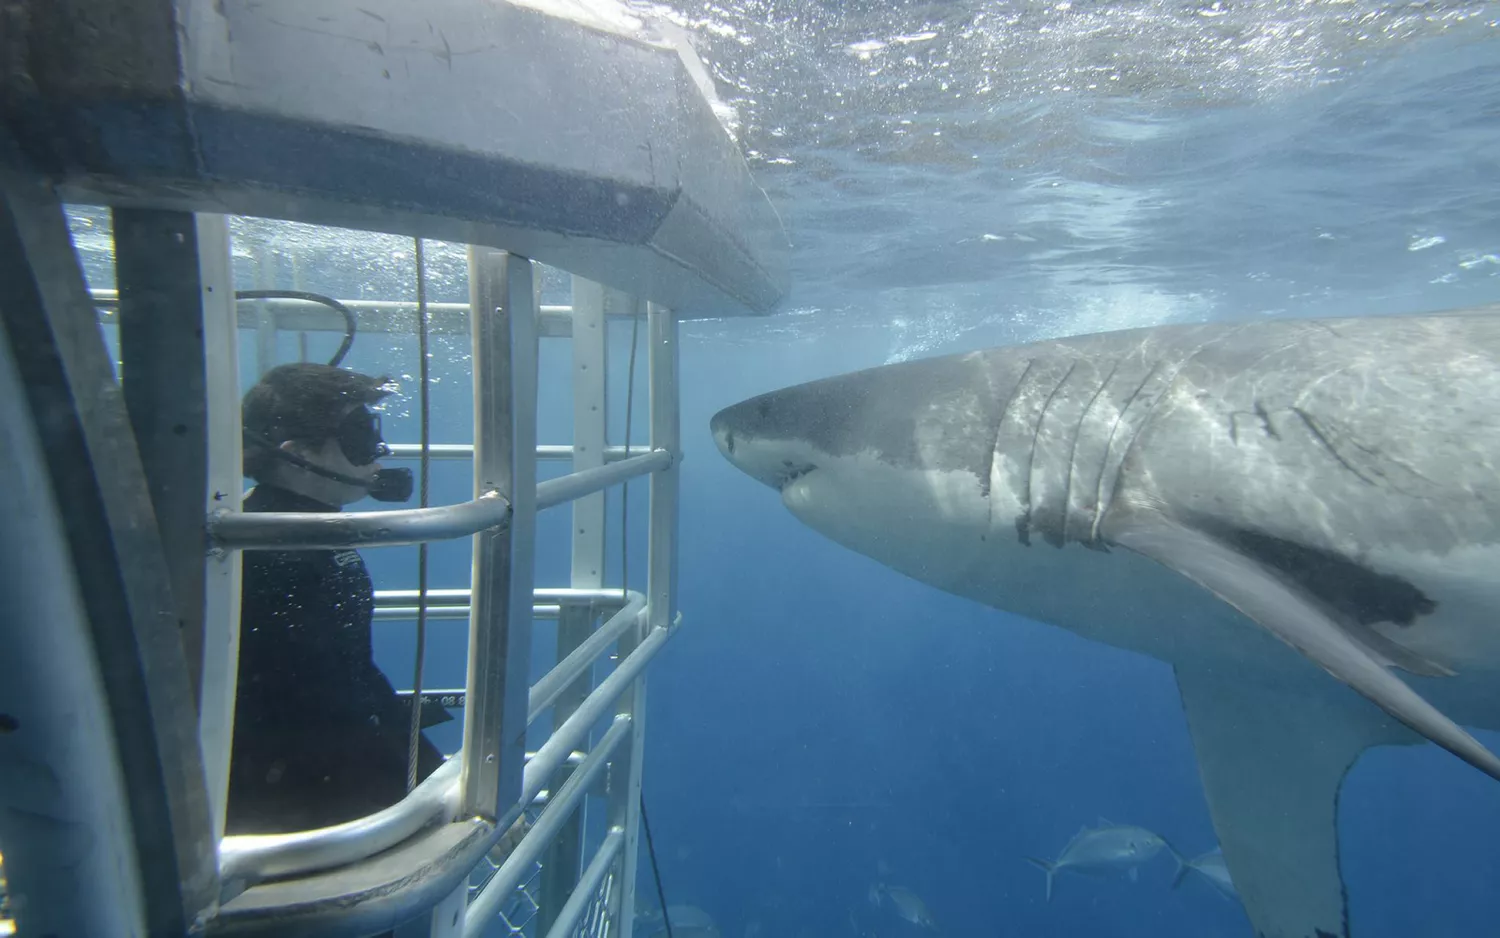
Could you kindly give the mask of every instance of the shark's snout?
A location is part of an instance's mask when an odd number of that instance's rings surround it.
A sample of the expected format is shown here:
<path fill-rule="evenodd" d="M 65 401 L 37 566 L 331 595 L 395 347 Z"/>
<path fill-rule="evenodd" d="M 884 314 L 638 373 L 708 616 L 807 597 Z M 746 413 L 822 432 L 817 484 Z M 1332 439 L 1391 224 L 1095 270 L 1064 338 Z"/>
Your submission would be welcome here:
<path fill-rule="evenodd" d="M 723 409 L 710 420 L 710 429 L 716 445 L 725 458 L 742 471 L 765 484 L 776 487 L 775 475 L 767 471 L 762 458 L 765 447 L 758 445 L 759 441 L 749 422 L 753 416 L 745 402 Z"/>
<path fill-rule="evenodd" d="M 732 462 L 735 454 L 735 445 L 734 432 L 728 414 L 731 408 L 720 412 L 713 417 L 710 422 L 710 430 L 716 444 L 722 454 Z"/>
<path fill-rule="evenodd" d="M 772 405 L 763 397 L 740 403 L 720 411 L 710 420 L 710 429 L 716 445 L 725 458 L 742 471 L 769 487 L 781 490 L 790 482 L 805 475 L 817 467 L 809 457 L 806 441 L 799 443 L 794 436 L 767 432 L 767 415 L 773 411 Z"/>

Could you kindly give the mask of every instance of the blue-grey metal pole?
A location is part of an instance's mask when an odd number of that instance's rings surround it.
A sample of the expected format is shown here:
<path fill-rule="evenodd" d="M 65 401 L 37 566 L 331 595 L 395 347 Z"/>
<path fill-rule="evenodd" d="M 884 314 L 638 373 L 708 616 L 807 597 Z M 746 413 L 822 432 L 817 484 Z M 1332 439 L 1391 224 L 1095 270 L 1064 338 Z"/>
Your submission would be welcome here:
<path fill-rule="evenodd" d="M 202 512 L 239 512 L 243 482 L 237 313 L 234 297 L 230 240 L 226 216 L 215 214 L 195 215 L 198 238 L 204 351 L 207 368 L 205 392 L 209 419 L 207 430 L 207 482 Z M 204 561 L 201 545 L 195 554 L 204 566 L 204 636 L 199 728 L 215 840 L 223 835 L 237 682 L 242 554 L 236 550 L 211 549 Z"/>
<path fill-rule="evenodd" d="M 0 775 L 54 779 L 39 787 L 34 815 L 50 817 L 54 829 L 91 832 L 98 844 L 89 856 L 60 859 L 55 836 L 25 836 L 22 830 L 2 829 L 12 880 L 35 901 L 19 923 L 26 934 L 85 934 L 110 922 L 93 916 L 101 902 L 133 901 L 145 934 L 185 933 L 213 907 L 218 884 L 193 691 L 168 570 L 137 445 L 59 202 L 49 179 L 0 174 L 0 328 L 12 371 L 9 392 L 17 395 L 4 426 L 6 458 L 0 480 L 36 497 L 30 527 L 5 515 L 15 532 L 0 541 L 0 563 L 12 572 L 0 585 L 23 594 L 16 599 L 21 619 L 7 617 L 0 629 L 0 647 L 23 663 L 48 649 L 35 630 L 57 628 L 81 639 L 67 665 L 98 675 L 88 686 L 108 702 L 108 722 L 85 727 L 88 701 L 49 701 L 55 713 L 79 713 L 77 724 L 56 724 L 12 700 L 4 708 L 22 730 L 0 756 L 30 741 L 41 746 L 0 767 Z M 14 578 L 42 550 L 51 549 L 52 569 Z M 116 894 L 96 892 L 89 873 L 102 874 Z M 30 545 L 13 537 L 30 529 L 51 541 Z M 94 810 L 108 799 L 113 812 L 101 823 Z M 71 622 L 52 622 L 47 610 L 70 615 Z M 76 745 L 61 748 L 44 742 L 74 738 Z"/>
<path fill-rule="evenodd" d="M 604 286 L 575 275 L 572 279 L 571 327 L 573 407 L 573 472 L 602 468 L 605 464 L 606 398 L 606 335 Z M 575 888 L 583 866 L 583 832 L 588 799 L 582 799 L 543 858 L 535 933 L 548 934 Z M 571 565 L 570 583 L 573 588 L 597 589 L 603 585 L 605 550 L 605 493 L 599 490 L 572 502 Z M 540 696 L 533 694 L 533 700 L 547 700 L 553 709 L 553 726 L 562 725 L 592 689 L 590 678 L 593 655 L 582 673 L 552 671 L 567 678 Z M 600 613 L 593 607 L 571 606 L 561 610 L 557 628 L 557 663 L 561 664 L 592 636 Z M 565 782 L 572 770 L 567 766 L 559 770 L 557 785 Z"/>
<path fill-rule="evenodd" d="M 475 400 L 475 494 L 500 490 L 511 499 L 511 522 L 503 530 L 483 532 L 475 537 L 460 809 L 462 814 L 497 820 L 520 799 L 527 711 L 535 517 L 537 352 L 536 301 L 531 261 L 501 251 L 471 246 L 469 254 Z"/>
<path fill-rule="evenodd" d="M 647 318 L 649 374 L 650 448 L 672 454 L 672 465 L 650 475 L 646 614 L 636 635 L 636 641 L 658 628 L 671 629 L 674 620 L 678 510 L 678 463 L 680 451 L 677 321 L 671 309 L 648 303 Z M 621 875 L 613 881 L 609 905 L 611 910 L 611 938 L 631 938 L 635 908 L 643 751 L 646 722 L 646 682 L 640 676 L 621 697 L 618 711 L 632 715 L 632 738 L 628 753 L 614 765 L 616 784 L 611 798 L 609 826 L 622 829 L 625 836 Z M 629 633 L 621 639 L 621 655 L 627 651 Z"/>

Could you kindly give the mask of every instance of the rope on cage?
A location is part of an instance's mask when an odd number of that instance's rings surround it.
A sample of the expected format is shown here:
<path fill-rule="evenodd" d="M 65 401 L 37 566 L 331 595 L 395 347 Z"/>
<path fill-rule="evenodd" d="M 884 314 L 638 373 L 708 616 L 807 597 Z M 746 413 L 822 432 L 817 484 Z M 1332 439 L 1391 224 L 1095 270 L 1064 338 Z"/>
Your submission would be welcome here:
<path fill-rule="evenodd" d="M 631 341 L 627 381 L 627 395 L 625 419 L 624 454 L 627 460 L 630 455 L 630 447 L 637 349 L 640 318 L 638 309 L 632 319 Z M 622 602 L 626 598 L 628 591 L 628 504 L 629 479 L 621 484 L 621 551 L 622 573 Z"/>
<path fill-rule="evenodd" d="M 416 275 L 417 325 L 419 356 L 420 448 L 420 508 L 429 507 L 430 473 L 430 416 L 428 329 L 428 316 L 423 241 L 417 236 L 414 240 L 414 252 Z M 425 659 L 428 604 L 428 543 L 422 542 L 418 549 L 418 594 L 416 628 L 416 640 L 411 717 L 409 728 L 407 779 L 407 792 L 416 787 L 421 736 L 422 714 L 422 684 Z"/>
<path fill-rule="evenodd" d="M 643 793 L 639 797 L 639 804 L 643 828 L 646 836 L 648 851 L 657 893 L 662 912 L 668 938 L 672 938 L 672 926 L 663 887 Z"/>
<path fill-rule="evenodd" d="M 634 391 L 640 318 L 638 309 L 637 315 L 633 316 L 627 382 L 627 395 L 624 438 L 625 458 L 629 459 L 630 451 Z M 639 807 L 657 894 L 668 938 L 673 938 L 672 929 L 644 798 L 643 791 L 639 796 Z M 622 600 L 628 592 L 628 482 L 622 483 L 621 507 Z"/>

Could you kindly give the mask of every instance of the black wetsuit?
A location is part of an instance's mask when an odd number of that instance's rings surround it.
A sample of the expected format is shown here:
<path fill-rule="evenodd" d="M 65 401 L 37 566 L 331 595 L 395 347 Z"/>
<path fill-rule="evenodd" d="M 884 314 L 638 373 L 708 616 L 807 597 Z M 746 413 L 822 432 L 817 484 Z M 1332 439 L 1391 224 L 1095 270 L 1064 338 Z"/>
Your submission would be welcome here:
<path fill-rule="evenodd" d="M 351 550 L 248 551 L 244 554 L 238 685 L 226 828 L 232 834 L 288 832 L 322 827 L 362 817 L 399 801 L 406 793 L 410 711 L 372 660 L 373 585 L 359 553 Z M 329 506 L 283 489 L 261 484 L 244 500 L 245 511 L 333 511 Z M 423 736 L 419 746 L 418 779 L 424 778 L 442 763 L 441 753 Z"/>

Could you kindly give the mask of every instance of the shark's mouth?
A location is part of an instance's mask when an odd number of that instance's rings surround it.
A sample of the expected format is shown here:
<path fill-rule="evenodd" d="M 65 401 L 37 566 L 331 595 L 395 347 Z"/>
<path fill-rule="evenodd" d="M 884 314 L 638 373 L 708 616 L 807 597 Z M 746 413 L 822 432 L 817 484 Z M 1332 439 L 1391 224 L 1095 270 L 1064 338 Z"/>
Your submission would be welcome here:
<path fill-rule="evenodd" d="M 816 470 L 817 465 L 809 463 L 797 463 L 790 461 L 784 461 L 782 470 L 777 476 L 774 483 L 776 488 L 780 491 L 784 491 L 786 486 Z"/>

